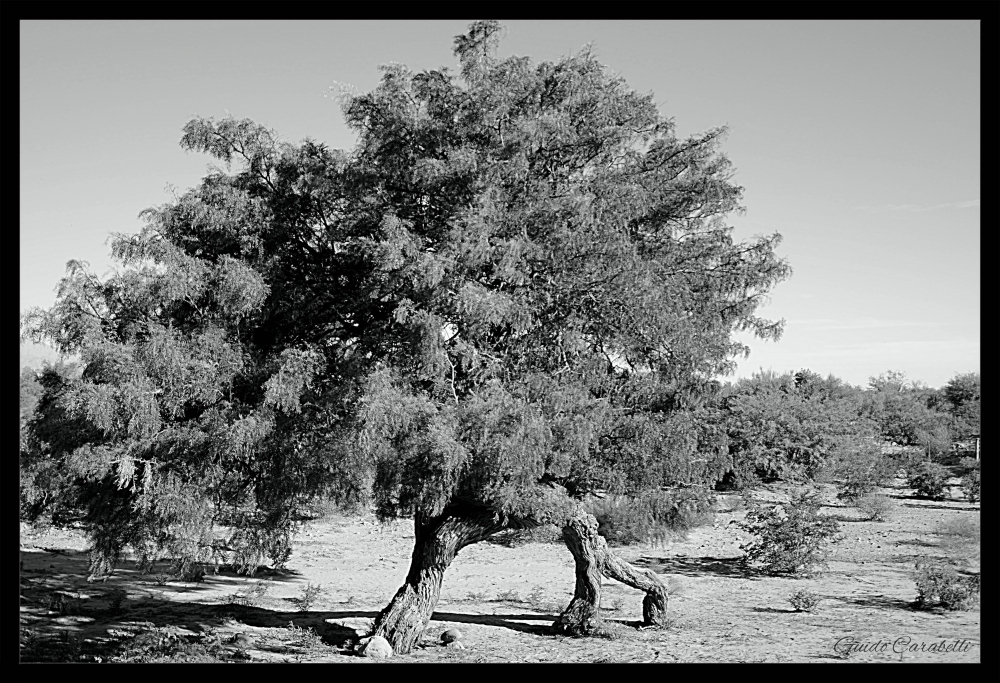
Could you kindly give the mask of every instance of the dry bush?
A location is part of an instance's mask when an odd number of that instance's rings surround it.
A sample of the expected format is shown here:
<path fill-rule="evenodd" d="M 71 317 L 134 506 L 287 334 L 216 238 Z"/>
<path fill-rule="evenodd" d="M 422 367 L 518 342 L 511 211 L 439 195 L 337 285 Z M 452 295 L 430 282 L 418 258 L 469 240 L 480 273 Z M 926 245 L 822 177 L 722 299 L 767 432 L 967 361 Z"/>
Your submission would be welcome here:
<path fill-rule="evenodd" d="M 796 611 L 802 611 L 811 612 L 819 603 L 821 599 L 818 595 L 804 589 L 795 592 L 789 598 L 789 602 Z"/>
<path fill-rule="evenodd" d="M 949 473 L 946 467 L 937 463 L 926 461 L 908 468 L 908 485 L 916 491 L 917 495 L 934 500 L 943 500 L 946 496 L 946 486 Z"/>
<path fill-rule="evenodd" d="M 981 474 L 980 461 L 973 458 L 964 458 L 959 462 L 965 471 L 962 478 L 961 486 L 966 498 L 970 502 L 976 502 L 980 500 L 980 492 Z"/>
<path fill-rule="evenodd" d="M 820 504 L 815 493 L 802 493 L 795 496 L 786 505 L 764 505 L 756 504 L 747 512 L 746 519 L 739 524 L 740 528 L 752 535 L 752 539 L 742 544 L 741 549 L 744 553 L 741 564 L 745 573 L 758 573 L 770 575 L 808 575 L 825 564 L 827 544 L 840 528 L 836 520 L 819 515 Z"/>
<path fill-rule="evenodd" d="M 980 574 L 961 574 L 953 563 L 937 560 L 917 563 L 914 578 L 918 592 L 917 605 L 923 608 L 933 607 L 939 605 L 948 610 L 969 610 L 980 592 Z"/>
<path fill-rule="evenodd" d="M 855 506 L 867 520 L 879 522 L 884 522 L 891 518 L 898 506 L 895 501 L 887 496 L 880 494 L 868 494 L 860 498 L 855 502 Z"/>

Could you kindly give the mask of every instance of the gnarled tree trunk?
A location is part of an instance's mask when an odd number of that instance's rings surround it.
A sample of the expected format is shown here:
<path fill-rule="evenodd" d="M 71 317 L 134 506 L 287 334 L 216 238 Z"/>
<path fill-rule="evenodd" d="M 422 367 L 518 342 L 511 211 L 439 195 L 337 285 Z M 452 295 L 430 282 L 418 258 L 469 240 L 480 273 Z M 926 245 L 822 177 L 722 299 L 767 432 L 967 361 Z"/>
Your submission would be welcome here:
<path fill-rule="evenodd" d="M 578 510 L 563 529 L 564 539 L 576 562 L 576 584 L 574 597 L 567 608 L 553 625 L 555 631 L 569 635 L 586 635 L 592 632 L 600 622 L 601 574 L 647 593 L 643 602 L 643 625 L 660 626 L 665 625 L 668 597 L 667 587 L 652 571 L 639 569 L 611 553 L 604 538 L 597 534 L 598 522 L 592 514 Z"/>
<path fill-rule="evenodd" d="M 410 568 L 406 580 L 387 607 L 377 617 L 371 634 L 385 637 L 397 655 L 410 652 L 429 622 L 438 601 L 445 571 L 463 547 L 478 542 L 508 527 L 488 511 L 473 511 L 454 508 L 432 518 L 417 513 L 414 520 L 415 542 Z"/>

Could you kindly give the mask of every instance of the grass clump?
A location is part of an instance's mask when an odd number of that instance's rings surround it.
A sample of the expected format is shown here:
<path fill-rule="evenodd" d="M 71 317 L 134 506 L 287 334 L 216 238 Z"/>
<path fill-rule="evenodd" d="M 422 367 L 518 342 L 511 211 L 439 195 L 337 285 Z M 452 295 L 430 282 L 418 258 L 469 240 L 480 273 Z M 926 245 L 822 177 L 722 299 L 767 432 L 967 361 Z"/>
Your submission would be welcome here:
<path fill-rule="evenodd" d="M 807 575 L 826 565 L 827 543 L 840 530 L 837 520 L 819 515 L 820 503 L 815 492 L 804 492 L 794 496 L 786 505 L 766 505 L 754 504 L 748 511 L 745 520 L 738 525 L 753 537 L 740 546 L 744 554 L 740 561 L 745 574 L 758 573 L 768 575 Z"/>
<path fill-rule="evenodd" d="M 618 640 L 634 636 L 635 630 L 617 621 L 612 621 L 602 620 L 596 624 L 590 634 L 591 636 L 608 640 Z"/>

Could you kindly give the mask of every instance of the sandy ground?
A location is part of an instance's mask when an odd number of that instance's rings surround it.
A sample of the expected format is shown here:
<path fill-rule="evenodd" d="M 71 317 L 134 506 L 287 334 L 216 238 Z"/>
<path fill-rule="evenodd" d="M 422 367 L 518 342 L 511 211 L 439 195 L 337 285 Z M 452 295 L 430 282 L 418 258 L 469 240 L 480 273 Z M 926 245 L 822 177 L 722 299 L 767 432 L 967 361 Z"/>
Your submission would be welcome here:
<path fill-rule="evenodd" d="M 860 521 L 856 509 L 838 505 L 830 487 L 824 512 L 842 520 L 827 570 L 813 578 L 745 578 L 736 568 L 742 534 L 732 522 L 741 518 L 736 496 L 721 498 L 714 524 L 692 531 L 686 539 L 659 547 L 617 548 L 622 558 L 660 573 L 671 588 L 668 629 L 638 630 L 643 593 L 607 580 L 601 603 L 607 620 L 618 623 L 611 638 L 569 638 L 550 635 L 547 629 L 570 600 L 574 581 L 572 557 L 563 544 L 541 542 L 511 548 L 485 542 L 463 549 L 446 575 L 440 603 L 420 645 L 411 654 L 392 657 L 396 662 L 980 662 L 980 606 L 967 611 L 917 610 L 912 604 L 917 594 L 911 572 L 918 557 L 954 555 L 950 537 L 937 533 L 944 521 L 979 518 L 979 505 L 960 500 L 956 486 L 949 500 L 938 502 L 917 499 L 899 483 L 886 491 L 899 505 L 892 519 L 883 523 Z M 352 654 L 351 646 L 398 589 L 407 571 L 413 536 L 409 521 L 380 525 L 373 518 L 328 517 L 304 524 L 285 572 L 249 577 L 210 572 L 200 583 L 183 583 L 152 574 L 142 575 L 129 560 L 105 583 L 86 582 L 86 541 L 77 531 L 21 529 L 21 660 L 117 661 L 124 649 L 146 641 L 149 652 L 176 653 L 178 643 L 209 643 L 227 659 L 266 662 L 369 662 Z M 823 598 L 811 612 L 796 612 L 787 598 L 801 588 Z M 464 649 L 442 647 L 437 636 L 447 628 L 459 628 Z M 301 600 L 309 584 L 322 586 L 314 602 L 304 605 Z M 781 500 L 785 492 L 760 491 L 759 497 Z M 978 570 L 977 546 L 969 555 Z M 114 609 L 115 592 L 125 599 Z"/>

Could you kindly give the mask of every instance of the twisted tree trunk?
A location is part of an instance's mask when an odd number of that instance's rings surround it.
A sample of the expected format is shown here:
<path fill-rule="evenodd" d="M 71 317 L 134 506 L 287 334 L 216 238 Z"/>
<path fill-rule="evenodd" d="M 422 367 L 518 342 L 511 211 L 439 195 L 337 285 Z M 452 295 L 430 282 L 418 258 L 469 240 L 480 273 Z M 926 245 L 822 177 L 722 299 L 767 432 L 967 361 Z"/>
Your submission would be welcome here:
<path fill-rule="evenodd" d="M 429 623 L 439 598 L 444 573 L 459 551 L 466 546 L 478 542 L 507 527 L 488 511 L 473 511 L 454 508 L 432 518 L 417 513 L 414 520 L 415 542 L 410 568 L 404 583 L 387 607 L 382 610 L 376 619 L 371 634 L 385 637 L 397 655 L 409 653 Z"/>
<path fill-rule="evenodd" d="M 592 514 L 578 510 L 563 529 L 564 539 L 576 562 L 576 581 L 575 594 L 569 605 L 552 626 L 557 632 L 569 635 L 586 635 L 592 633 L 600 622 L 600 606 L 601 574 L 647 593 L 643 602 L 643 625 L 660 627 L 665 624 L 668 599 L 667 588 L 654 572 L 637 568 L 611 553 L 604 538 L 597 534 L 598 522 Z"/>

